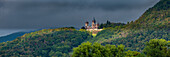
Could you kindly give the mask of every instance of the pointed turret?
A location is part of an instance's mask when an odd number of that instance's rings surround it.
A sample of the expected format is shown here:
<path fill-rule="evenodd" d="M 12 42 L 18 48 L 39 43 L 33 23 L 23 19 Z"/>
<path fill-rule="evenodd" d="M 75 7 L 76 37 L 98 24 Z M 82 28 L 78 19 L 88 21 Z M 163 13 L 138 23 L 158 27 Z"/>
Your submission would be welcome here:
<path fill-rule="evenodd" d="M 93 17 L 93 21 L 92 21 L 95 25 L 96 22 L 95 17 Z"/>
<path fill-rule="evenodd" d="M 88 20 L 85 24 L 85 29 L 88 29 L 89 25 L 89 24 Z"/>

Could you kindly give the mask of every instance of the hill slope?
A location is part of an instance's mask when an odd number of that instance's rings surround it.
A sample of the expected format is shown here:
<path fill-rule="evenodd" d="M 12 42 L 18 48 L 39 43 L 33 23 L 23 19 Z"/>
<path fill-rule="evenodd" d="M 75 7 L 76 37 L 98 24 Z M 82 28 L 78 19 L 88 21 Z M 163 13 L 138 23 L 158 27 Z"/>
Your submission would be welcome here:
<path fill-rule="evenodd" d="M 138 29 L 141 28 L 139 29 L 150 28 L 156 28 L 154 29 L 158 28 L 159 29 L 166 28 L 170 27 L 170 21 L 169 23 L 170 15 L 170 0 L 160 0 L 160 2 L 159 2 L 153 7 L 147 10 L 139 19 L 134 22 L 130 23 L 128 27 L 126 28 L 133 29 Z"/>
<path fill-rule="evenodd" d="M 103 45 L 108 44 L 112 44 L 116 45 L 123 44 L 127 47 L 128 47 L 128 49 L 137 51 L 141 51 L 144 47 L 145 42 L 150 40 L 151 39 L 163 39 L 170 40 L 170 29 L 169 31 L 170 25 L 169 27 L 170 23 L 169 21 L 170 17 L 170 13 L 169 15 L 170 9 L 170 1 L 168 0 L 162 0 L 153 7 L 147 10 L 139 19 L 134 22 L 129 23 L 131 24 L 124 25 L 127 27 L 122 29 L 110 28 L 106 29 L 100 32 L 99 33 L 95 38 L 90 41 L 93 42 L 97 42 L 103 44 Z"/>
<path fill-rule="evenodd" d="M 77 31 L 76 29 L 70 28 L 62 28 L 58 29 L 45 29 L 38 31 L 26 34 L 21 37 L 15 39 L 15 40 L 7 42 L 0 43 L 0 57 L 6 56 L 4 57 L 15 56 L 22 56 L 26 57 L 33 56 L 41 56 L 45 57 L 52 56 L 69 56 L 69 52 L 71 52 L 73 47 L 77 47 L 79 45 L 84 41 L 91 38 L 91 34 L 90 36 L 89 32 Z"/>

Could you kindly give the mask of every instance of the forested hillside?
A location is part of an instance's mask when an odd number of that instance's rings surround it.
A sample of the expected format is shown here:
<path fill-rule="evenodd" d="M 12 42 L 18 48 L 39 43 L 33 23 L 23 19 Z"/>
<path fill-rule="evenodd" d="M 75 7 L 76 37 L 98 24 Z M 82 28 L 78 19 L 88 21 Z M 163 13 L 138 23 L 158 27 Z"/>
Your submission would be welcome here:
<path fill-rule="evenodd" d="M 12 56 L 17 57 L 34 57 L 38 56 L 45 57 L 53 56 L 60 57 L 69 57 L 73 53 L 73 56 L 75 57 L 82 54 L 87 54 L 81 56 L 100 56 L 98 55 L 104 56 L 108 56 L 106 55 L 113 56 L 123 57 L 126 56 L 136 56 L 140 54 L 140 53 L 139 52 L 143 52 L 150 54 L 148 56 L 156 55 L 155 54 L 151 54 L 150 53 L 156 50 L 157 51 L 168 56 L 167 46 L 167 42 L 169 42 L 170 38 L 169 22 L 170 16 L 169 11 L 170 13 L 170 1 L 168 0 L 162 0 L 158 3 L 153 7 L 149 9 L 137 20 L 133 22 L 128 23 L 127 25 L 119 23 L 116 24 L 107 22 L 106 24 L 100 25 L 100 28 L 104 28 L 104 30 L 100 32 L 94 37 L 88 32 L 82 29 L 83 30 L 76 30 L 76 29 L 72 27 L 53 29 L 44 29 L 39 31 L 28 33 L 22 36 L 15 39 L 16 40 L 0 43 L 0 57 L 8 57 Z M 132 51 L 125 51 L 124 47 Z M 85 41 L 93 42 L 91 43 L 84 43 L 83 42 L 87 42 Z M 150 44 L 145 44 L 150 40 L 151 42 L 148 43 Z M 157 48 L 154 50 L 153 45 Z M 93 44 L 96 43 L 96 42 L 101 44 Z M 75 48 L 73 52 L 73 48 L 76 47 L 78 48 Z M 159 43 L 156 46 L 155 43 Z M 79 51 L 84 51 L 85 49 L 85 52 L 81 52 Z M 161 40 L 156 40 L 160 38 Z M 85 48 L 87 47 L 91 49 L 89 49 Z M 107 44 L 111 44 L 112 45 L 107 45 Z M 117 25 L 117 27 L 115 26 L 113 25 Z M 155 40 L 152 40 L 150 39 L 154 39 Z M 166 39 L 164 40 L 163 41 L 162 39 Z M 166 44 L 163 43 L 166 42 Z M 84 44 L 80 45 L 82 43 Z M 90 51 L 90 53 L 87 52 Z M 150 51 L 145 51 L 148 50 Z M 112 53 L 115 52 L 117 53 Z M 119 55 L 122 54 L 124 55 Z"/>
<path fill-rule="evenodd" d="M 32 56 L 30 57 L 35 56 L 42 56 L 46 57 L 51 56 L 69 56 L 69 52 L 72 52 L 72 48 L 75 47 L 76 47 L 86 40 L 87 39 L 88 39 L 92 38 L 90 34 L 88 33 L 90 32 L 82 31 L 77 31 L 76 29 L 72 28 L 60 28 L 58 29 L 45 29 L 38 31 L 26 34 L 21 37 L 19 37 L 16 39 L 15 40 L 6 42 L 0 43 L 0 57 L 7 56 L 7 57 L 12 56 L 17 56 L 15 57 L 22 56 L 27 57 Z"/>
<path fill-rule="evenodd" d="M 146 41 L 148 41 L 152 39 L 163 39 L 170 40 L 170 33 L 169 35 L 170 29 L 169 31 L 170 25 L 169 27 L 170 23 L 169 21 L 170 17 L 170 13 L 169 15 L 170 9 L 170 1 L 168 0 L 162 0 L 153 7 L 149 9 L 137 20 L 133 22 L 128 23 L 130 24 L 125 25 L 125 28 L 121 29 L 112 28 L 104 29 L 103 31 L 99 32 L 97 36 L 90 41 L 92 42 L 96 42 L 100 43 L 104 45 L 109 44 L 119 45 L 120 44 L 124 44 L 129 50 L 142 51 L 142 49 L 143 49 L 145 45 L 144 45 Z"/>
<path fill-rule="evenodd" d="M 149 9 L 137 20 L 133 22 L 131 22 L 127 28 L 130 29 L 138 29 L 141 28 L 139 29 L 151 28 L 160 29 L 165 28 L 163 29 L 170 27 L 170 21 L 169 23 L 170 15 L 170 0 L 160 0 L 160 2 L 159 2 L 153 7 Z"/>

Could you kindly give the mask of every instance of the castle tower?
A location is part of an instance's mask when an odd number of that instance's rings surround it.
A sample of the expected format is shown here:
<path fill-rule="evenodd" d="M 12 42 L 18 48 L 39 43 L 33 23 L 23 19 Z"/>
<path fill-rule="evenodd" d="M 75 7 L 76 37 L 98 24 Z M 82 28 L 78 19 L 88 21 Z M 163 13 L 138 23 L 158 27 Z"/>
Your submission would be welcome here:
<path fill-rule="evenodd" d="M 93 24 L 97 23 L 96 22 L 95 18 L 94 16 L 92 23 Z"/>
<path fill-rule="evenodd" d="M 96 23 L 95 25 L 96 21 L 94 17 L 93 19 L 94 19 L 92 22 L 92 29 L 95 29 L 96 25 Z"/>
<path fill-rule="evenodd" d="M 96 29 L 100 28 L 99 27 L 99 23 L 96 24 Z"/>
<path fill-rule="evenodd" d="M 87 29 L 89 25 L 89 24 L 88 20 L 85 24 L 85 28 Z"/>
<path fill-rule="evenodd" d="M 92 25 L 89 25 L 89 22 L 87 22 L 85 23 L 85 27 L 86 31 L 92 32 L 92 34 L 96 34 L 104 29 L 99 29 L 99 23 L 96 22 L 95 18 L 93 18 L 92 23 Z"/>

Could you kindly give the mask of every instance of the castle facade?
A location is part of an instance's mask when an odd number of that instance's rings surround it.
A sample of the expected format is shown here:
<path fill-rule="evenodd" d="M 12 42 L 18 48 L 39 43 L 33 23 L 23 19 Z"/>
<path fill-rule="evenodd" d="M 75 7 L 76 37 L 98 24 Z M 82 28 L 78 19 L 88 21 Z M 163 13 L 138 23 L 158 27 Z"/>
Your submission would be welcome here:
<path fill-rule="evenodd" d="M 88 20 L 85 24 L 85 29 L 88 31 L 92 32 L 92 34 L 96 34 L 104 29 L 99 29 L 99 23 L 97 23 L 95 19 L 91 21 L 93 22 L 92 23 L 90 27 Z"/>

